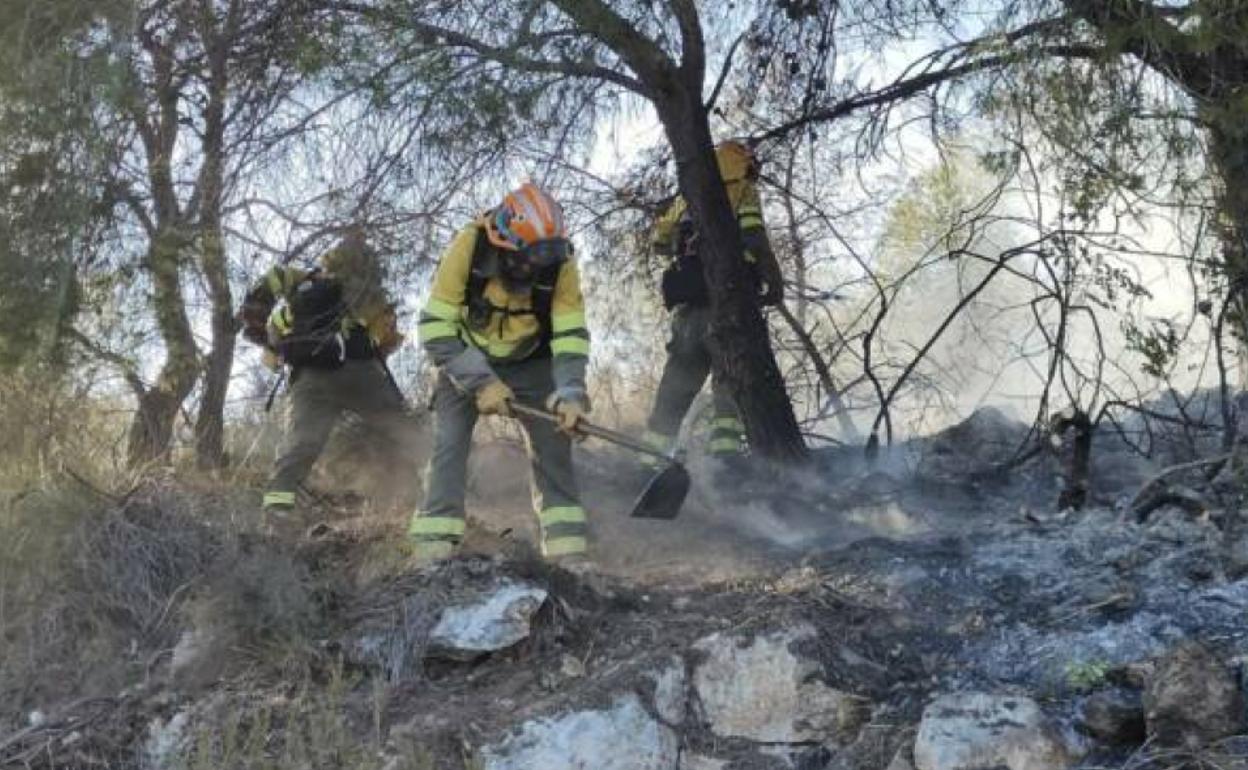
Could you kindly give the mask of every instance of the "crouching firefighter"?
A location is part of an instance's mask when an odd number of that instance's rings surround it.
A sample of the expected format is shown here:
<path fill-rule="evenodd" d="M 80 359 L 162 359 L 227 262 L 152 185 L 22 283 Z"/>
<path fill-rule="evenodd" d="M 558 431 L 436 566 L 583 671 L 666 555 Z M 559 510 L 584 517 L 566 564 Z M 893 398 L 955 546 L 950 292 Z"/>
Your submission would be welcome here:
<path fill-rule="evenodd" d="M 289 366 L 290 411 L 283 444 L 262 502 L 269 527 L 281 527 L 295 522 L 296 492 L 324 448 L 338 418 L 347 410 L 359 415 L 370 429 L 387 433 L 404 411 L 403 399 L 383 362 L 404 340 L 398 330 L 395 310 L 381 286 L 380 268 L 375 254 L 360 236 L 351 235 L 320 257 L 318 266 L 312 270 L 276 265 L 247 294 L 240 313 L 245 338 L 264 347 L 266 364 L 273 368 Z"/>
<path fill-rule="evenodd" d="M 528 440 L 534 503 L 539 521 L 542 554 L 551 558 L 582 556 L 587 550 L 587 517 L 579 501 L 572 463 L 570 437 L 588 408 L 585 380 L 589 343 L 578 271 L 572 257 L 561 208 L 553 198 L 529 182 L 505 196 L 503 203 L 460 231 L 439 261 L 430 296 L 419 319 L 419 340 L 439 371 L 434 397 L 435 443 L 428 470 L 425 501 L 410 521 L 409 540 L 417 560 L 441 559 L 453 554 L 465 534 L 465 477 L 473 430 L 479 415 L 513 416 L 512 402 L 547 409 L 559 416 L 559 424 L 521 418 Z"/>
<path fill-rule="evenodd" d="M 667 348 L 668 356 L 647 426 L 646 439 L 652 447 L 668 453 L 674 446 L 683 418 L 711 372 L 711 356 L 708 344 L 710 320 L 710 297 L 704 274 L 697 228 L 685 199 L 677 197 L 656 223 L 651 241 L 656 253 L 671 259 L 660 280 L 664 305 L 672 312 L 671 335 Z M 783 298 L 782 275 L 765 230 L 756 183 L 757 169 L 752 150 L 737 141 L 725 141 L 714 148 L 719 171 L 737 218 L 747 261 L 762 305 L 777 305 Z M 712 380 L 714 411 L 708 449 L 712 457 L 730 463 L 744 453 L 744 428 L 733 400 L 716 381 Z"/>

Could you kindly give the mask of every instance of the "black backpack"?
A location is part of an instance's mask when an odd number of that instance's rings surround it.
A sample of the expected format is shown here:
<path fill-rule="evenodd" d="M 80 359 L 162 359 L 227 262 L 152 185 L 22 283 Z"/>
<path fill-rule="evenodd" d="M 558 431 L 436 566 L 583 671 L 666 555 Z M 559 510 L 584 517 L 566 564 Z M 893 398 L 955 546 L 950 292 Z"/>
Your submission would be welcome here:
<path fill-rule="evenodd" d="M 318 272 L 313 272 L 297 285 L 288 300 L 290 330 L 278 343 L 278 352 L 286 363 L 294 367 L 308 367 L 324 369 L 340 368 L 347 359 L 365 358 L 371 356 L 371 343 L 365 329 L 355 324 L 344 332 L 344 319 L 348 312 L 341 283 L 325 277 Z"/>
<path fill-rule="evenodd" d="M 705 306 L 709 304 L 710 296 L 705 276 L 696 227 L 687 211 L 678 224 L 675 248 L 675 257 L 662 274 L 660 288 L 665 307 L 669 310 L 680 305 Z M 761 286 L 762 280 L 758 265 L 752 261 L 747 261 L 746 265 L 749 276 L 756 290 Z"/>
<path fill-rule="evenodd" d="M 680 305 L 704 306 L 709 304 L 709 292 L 705 279 L 699 250 L 696 227 L 687 208 L 677 225 L 675 248 L 675 257 L 661 275 L 661 294 L 666 308 L 670 309 Z"/>
<path fill-rule="evenodd" d="M 507 316 L 533 315 L 538 322 L 540 330 L 539 344 L 529 358 L 545 358 L 551 355 L 550 344 L 553 334 L 551 317 L 554 292 L 562 262 L 539 269 L 534 277 L 531 293 L 531 310 L 514 310 L 493 305 L 485 295 L 485 288 L 492 275 L 485 272 L 490 254 L 494 247 L 489 241 L 483 227 L 478 227 L 465 294 L 465 302 L 468 309 L 468 323 L 470 328 L 483 329 L 494 313 L 502 313 Z"/>

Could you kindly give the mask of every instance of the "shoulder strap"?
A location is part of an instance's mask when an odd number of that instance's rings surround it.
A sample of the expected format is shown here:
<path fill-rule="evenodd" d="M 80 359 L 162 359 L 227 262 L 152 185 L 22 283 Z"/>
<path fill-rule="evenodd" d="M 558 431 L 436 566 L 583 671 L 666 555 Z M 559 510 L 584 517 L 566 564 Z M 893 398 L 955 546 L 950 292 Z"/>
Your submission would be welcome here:
<path fill-rule="evenodd" d="M 553 297 L 560 272 L 562 268 L 562 262 L 541 269 L 535 278 L 532 293 L 532 305 L 534 314 L 540 325 L 542 346 L 548 345 L 553 335 L 552 316 Z"/>
<path fill-rule="evenodd" d="M 491 245 L 486 235 L 485 228 L 479 225 L 476 228 L 476 237 L 470 261 L 470 269 L 465 291 L 465 304 L 470 308 L 479 303 L 484 296 L 485 288 L 489 277 L 484 274 L 485 264 Z"/>

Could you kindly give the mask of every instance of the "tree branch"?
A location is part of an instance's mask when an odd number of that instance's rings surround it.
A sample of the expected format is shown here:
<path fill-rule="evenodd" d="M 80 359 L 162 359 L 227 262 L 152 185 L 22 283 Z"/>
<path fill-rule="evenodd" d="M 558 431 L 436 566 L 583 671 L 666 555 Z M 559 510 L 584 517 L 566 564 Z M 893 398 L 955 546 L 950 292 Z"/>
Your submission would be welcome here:
<path fill-rule="evenodd" d="M 601 0 L 549 0 L 581 27 L 592 34 L 623 59 L 638 76 L 642 84 L 662 84 L 676 75 L 676 65 L 655 42 L 639 32 L 633 25 Z"/>
<path fill-rule="evenodd" d="M 698 12 L 693 0 L 669 0 L 672 11 L 676 17 L 682 35 L 682 59 L 680 67 L 682 74 L 692 90 L 700 94 L 705 76 L 706 63 L 704 38 Z"/>
<path fill-rule="evenodd" d="M 740 44 L 745 39 L 745 34 L 741 33 L 733 42 L 727 52 L 715 85 L 706 103 L 705 107 L 708 113 L 712 111 L 720 95 L 722 89 L 730 73 L 734 58 Z"/>
<path fill-rule="evenodd" d="M 780 125 L 752 138 L 752 144 L 781 139 L 796 131 L 813 124 L 833 121 L 863 109 L 889 104 L 918 94 L 930 88 L 973 74 L 1017 63 L 1027 58 L 1038 56 L 1053 56 L 1067 58 L 1094 58 L 1105 53 L 1102 47 L 1080 45 L 1053 45 L 1024 51 L 1010 51 L 972 60 L 961 64 L 900 79 L 882 88 L 854 95 L 829 106 L 813 111 Z M 1017 39 L 1015 34 L 982 39 L 958 46 L 964 51 Z"/>
<path fill-rule="evenodd" d="M 414 19 L 396 15 L 377 8 L 353 3 L 340 3 L 333 6 L 338 10 L 354 13 L 366 18 L 383 20 L 400 28 L 405 28 L 436 41 L 442 41 L 451 46 L 469 50 L 482 57 L 506 66 L 529 72 L 555 74 L 606 80 L 636 93 L 645 95 L 645 88 L 637 79 L 603 66 L 587 62 L 563 59 L 555 60 L 536 58 L 520 55 L 515 48 L 493 45 L 465 33 Z"/>
<path fill-rule="evenodd" d="M 1115 0 L 1109 3 L 1102 0 L 1063 0 L 1063 4 L 1071 13 L 1094 27 L 1107 40 L 1113 41 L 1115 47 L 1135 56 L 1152 68 L 1167 74 L 1182 87 L 1197 95 L 1211 96 L 1216 89 L 1215 80 L 1205 57 L 1192 52 L 1194 43 L 1191 38 L 1169 20 L 1172 9 L 1164 9 L 1142 0 Z"/>
<path fill-rule="evenodd" d="M 102 347 L 76 328 L 70 327 L 65 331 L 68 337 L 79 344 L 89 353 L 97 358 L 118 368 L 126 382 L 137 398 L 142 398 L 148 388 L 139 375 L 134 362 L 115 352 Z"/>

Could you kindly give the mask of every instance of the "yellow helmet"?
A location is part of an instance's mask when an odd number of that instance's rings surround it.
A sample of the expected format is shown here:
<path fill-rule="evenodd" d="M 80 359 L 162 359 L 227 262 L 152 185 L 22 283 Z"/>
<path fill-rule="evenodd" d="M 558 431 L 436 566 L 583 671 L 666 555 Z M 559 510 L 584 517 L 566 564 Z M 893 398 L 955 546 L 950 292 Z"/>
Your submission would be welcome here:
<path fill-rule="evenodd" d="M 757 162 L 752 149 L 742 142 L 737 140 L 726 140 L 715 146 L 715 154 L 717 163 L 722 180 L 726 183 L 752 178 L 757 172 Z"/>
<path fill-rule="evenodd" d="M 375 253 L 367 243 L 362 232 L 353 229 L 332 248 L 320 255 L 319 262 L 324 271 L 337 276 L 356 275 L 367 275 L 376 271 Z"/>

